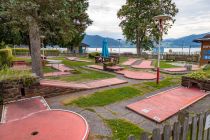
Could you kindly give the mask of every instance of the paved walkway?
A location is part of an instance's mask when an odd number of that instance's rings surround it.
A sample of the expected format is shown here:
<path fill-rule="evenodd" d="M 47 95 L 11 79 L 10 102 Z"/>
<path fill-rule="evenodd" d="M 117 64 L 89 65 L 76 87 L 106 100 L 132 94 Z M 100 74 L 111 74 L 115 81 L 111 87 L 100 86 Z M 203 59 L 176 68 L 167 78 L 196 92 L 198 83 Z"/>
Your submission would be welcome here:
<path fill-rule="evenodd" d="M 63 64 L 48 64 L 47 66 L 53 67 L 53 68 L 58 70 L 62 72 L 67 72 L 75 70 L 68 67 Z"/>
<path fill-rule="evenodd" d="M 147 69 L 151 69 L 155 67 L 153 66 L 152 65 L 152 61 L 150 60 L 142 60 L 142 62 L 141 63 L 136 65 L 132 65 L 132 68 Z"/>
<path fill-rule="evenodd" d="M 167 68 L 162 70 L 164 70 L 170 72 L 187 72 L 187 68 L 183 67 L 179 67 L 181 68 Z M 201 69 L 198 67 L 192 67 L 192 71 L 195 71 Z"/>
<path fill-rule="evenodd" d="M 122 65 L 129 66 L 133 65 L 137 60 L 138 62 L 138 59 L 129 59 L 129 60 L 123 63 L 122 64 Z"/>
<path fill-rule="evenodd" d="M 97 65 L 88 65 L 87 67 L 99 70 L 103 70 L 103 66 Z"/>
<path fill-rule="evenodd" d="M 138 80 L 155 80 L 156 78 L 156 74 L 151 73 L 147 72 L 139 71 L 123 70 L 121 71 L 116 71 L 116 73 L 121 74 L 122 74 L 127 78 Z"/>
<path fill-rule="evenodd" d="M 127 81 L 119 79 L 120 78 L 111 78 L 109 79 L 97 80 L 89 82 L 83 83 L 77 83 L 69 82 L 54 80 L 41 80 L 40 83 L 42 86 L 49 86 L 65 88 L 79 89 L 83 90 L 81 89 L 92 89 L 104 87 L 116 85 L 121 84 L 127 83 Z"/>
<path fill-rule="evenodd" d="M 112 71 L 117 71 L 122 70 L 125 68 L 118 66 L 107 66 L 107 70 L 108 69 Z M 97 65 L 88 65 L 87 67 L 99 70 L 103 70 L 103 66 Z"/>
<path fill-rule="evenodd" d="M 63 100 L 68 99 L 74 100 L 75 99 L 84 96 L 92 94 L 97 91 L 98 91 L 98 89 L 83 91 L 76 93 L 48 98 L 47 101 L 51 108 L 60 109 L 60 108 L 68 110 L 74 111 L 83 115 L 87 120 L 90 126 L 91 130 L 91 134 L 96 136 L 101 135 L 104 140 L 109 138 L 111 136 L 112 132 L 110 129 L 103 120 L 104 119 L 125 119 L 135 124 L 141 128 L 145 129 L 145 131 L 151 132 L 155 128 L 160 128 L 162 129 L 164 125 L 168 124 L 173 125 L 178 119 L 178 115 L 174 115 L 174 116 L 165 121 L 161 124 L 156 123 L 126 108 L 126 106 L 130 104 L 144 99 L 148 97 L 156 94 L 162 91 L 164 91 L 173 88 L 171 87 L 167 87 L 169 88 L 162 89 L 158 91 L 150 93 L 137 97 L 119 102 L 102 107 L 92 107 L 88 109 L 81 108 L 74 106 L 65 106 L 62 104 Z M 208 94 L 208 96 L 194 104 L 185 110 L 191 114 L 193 113 L 197 114 L 208 111 L 210 107 L 210 97 Z M 116 86 L 103 88 L 103 89 L 107 89 L 114 88 L 121 86 L 126 86 L 124 85 L 118 85 Z M 92 139 L 96 139 L 98 138 L 94 138 Z"/>
<path fill-rule="evenodd" d="M 45 73 L 44 76 L 45 77 L 60 76 L 69 75 L 72 73 L 68 72 L 52 72 L 48 73 Z"/>
<path fill-rule="evenodd" d="M 92 61 L 86 60 L 84 60 L 77 57 L 67 57 L 67 59 L 71 61 L 84 62 L 90 62 Z"/>

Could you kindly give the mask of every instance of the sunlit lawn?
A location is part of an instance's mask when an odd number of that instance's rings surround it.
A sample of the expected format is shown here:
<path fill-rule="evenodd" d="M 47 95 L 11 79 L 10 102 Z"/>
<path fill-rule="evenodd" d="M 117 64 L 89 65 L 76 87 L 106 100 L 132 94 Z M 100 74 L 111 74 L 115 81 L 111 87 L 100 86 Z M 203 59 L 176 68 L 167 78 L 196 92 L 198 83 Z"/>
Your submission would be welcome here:
<path fill-rule="evenodd" d="M 61 80 L 66 81 L 72 81 L 83 82 L 91 80 L 96 80 L 101 79 L 112 78 L 116 76 L 113 74 L 108 73 L 104 72 L 97 71 L 95 70 L 91 70 L 83 67 L 85 66 L 93 64 L 94 63 L 82 62 L 71 61 L 64 58 L 51 58 L 54 59 L 63 60 L 63 62 L 62 62 L 64 65 L 74 69 L 75 71 L 72 75 L 68 76 L 53 77 L 53 79 Z"/>
<path fill-rule="evenodd" d="M 168 61 L 160 61 L 160 68 L 174 68 L 179 67 L 171 64 L 170 63 L 172 62 Z M 159 65 L 158 64 L 157 60 L 156 62 L 155 60 L 155 66 Z"/>
<path fill-rule="evenodd" d="M 79 106 L 82 107 L 102 106 L 108 105 L 108 104 L 123 100 L 128 99 L 141 94 L 140 91 L 134 88 L 130 87 L 123 87 L 121 88 L 111 89 L 103 91 L 97 92 L 91 95 L 86 97 L 82 97 L 69 103 L 66 103 L 66 105 L 70 104 L 74 104 Z"/>
<path fill-rule="evenodd" d="M 119 119 L 115 119 L 113 120 L 107 120 L 105 121 L 112 130 L 113 135 L 112 138 L 114 140 L 127 140 L 130 135 L 134 135 L 137 139 L 140 139 L 141 134 L 145 131 L 144 130 L 133 124 L 132 123 L 125 120 Z"/>
<path fill-rule="evenodd" d="M 44 65 L 43 70 L 44 73 L 57 72 L 57 70 L 51 67 L 45 66 Z"/>
<path fill-rule="evenodd" d="M 150 93 L 154 91 L 156 91 L 162 88 L 170 87 L 175 86 L 180 84 L 180 77 L 169 77 L 161 81 L 159 85 L 156 85 L 155 81 L 150 82 L 146 82 L 138 84 L 133 85 L 128 87 L 124 87 L 106 90 L 98 92 L 96 92 L 91 95 L 84 97 L 79 98 L 75 100 L 70 100 L 69 103 L 67 98 L 64 104 L 66 105 L 73 104 L 82 107 L 83 107 L 104 106 L 109 104 L 124 100 L 132 98 L 137 96 L 141 96 L 145 94 Z"/>

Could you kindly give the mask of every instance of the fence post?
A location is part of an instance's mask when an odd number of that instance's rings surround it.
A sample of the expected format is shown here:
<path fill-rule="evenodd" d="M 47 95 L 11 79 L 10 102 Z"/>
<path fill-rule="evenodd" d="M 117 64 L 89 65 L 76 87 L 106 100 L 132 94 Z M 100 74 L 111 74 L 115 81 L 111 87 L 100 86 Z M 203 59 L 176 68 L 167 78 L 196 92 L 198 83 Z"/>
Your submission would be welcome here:
<path fill-rule="evenodd" d="M 161 138 L 160 129 L 158 128 L 156 129 L 154 129 L 152 135 L 152 140 L 161 140 Z"/>
<path fill-rule="evenodd" d="M 191 136 L 191 140 L 196 140 L 197 136 L 197 128 L 198 122 L 197 124 L 198 120 L 198 119 L 195 115 L 192 119 L 192 128 L 191 133 L 192 131 Z"/>
<path fill-rule="evenodd" d="M 203 140 L 207 140 L 208 138 L 208 128 L 207 130 L 205 129 L 204 129 L 203 137 Z M 208 115 L 210 114 L 209 110 L 205 115 L 204 120 L 204 128 L 206 127 L 205 126 L 207 120 L 206 120 Z"/>
<path fill-rule="evenodd" d="M 135 140 L 135 136 L 131 135 L 128 137 L 128 140 Z"/>
<path fill-rule="evenodd" d="M 186 118 L 183 124 L 182 131 L 181 135 L 182 133 L 181 137 L 181 140 L 187 140 L 188 133 L 189 125 L 189 120 L 187 119 Z"/>
<path fill-rule="evenodd" d="M 203 128 L 204 124 L 203 125 L 204 121 L 204 116 L 202 113 L 199 118 L 198 131 L 198 136 L 197 140 L 202 140 L 203 133 L 204 127 Z"/>
<path fill-rule="evenodd" d="M 181 127 L 179 122 L 177 122 L 174 124 L 173 133 L 173 140 L 180 140 Z"/>
<path fill-rule="evenodd" d="M 142 133 L 141 138 L 141 140 L 149 140 L 147 133 Z"/>
<path fill-rule="evenodd" d="M 167 124 L 164 128 L 163 136 L 163 140 L 170 140 L 171 134 L 171 127 L 168 125 Z"/>

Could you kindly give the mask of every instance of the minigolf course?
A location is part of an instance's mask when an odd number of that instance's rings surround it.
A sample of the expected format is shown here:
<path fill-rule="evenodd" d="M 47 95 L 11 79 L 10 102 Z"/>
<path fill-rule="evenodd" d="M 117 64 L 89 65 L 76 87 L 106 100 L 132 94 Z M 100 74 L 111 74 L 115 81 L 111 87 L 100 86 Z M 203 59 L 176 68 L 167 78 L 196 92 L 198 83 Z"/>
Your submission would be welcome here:
<path fill-rule="evenodd" d="M 153 96 L 147 98 L 143 100 L 127 105 L 127 109 L 128 108 L 139 114 L 144 116 L 156 122 L 160 123 L 164 121 L 178 112 L 184 109 L 203 98 L 208 95 L 204 92 L 196 88 L 188 88 L 182 87 L 178 87 L 165 91 L 161 92 Z"/>
<path fill-rule="evenodd" d="M 142 60 L 142 62 L 140 64 L 132 65 L 132 68 L 143 69 L 152 69 L 155 67 L 153 66 L 152 65 L 152 61 L 150 60 Z"/>
<path fill-rule="evenodd" d="M 131 79 L 138 80 L 155 80 L 156 78 L 156 74 L 148 72 L 138 71 L 124 70 L 120 71 L 116 71 L 116 73 L 124 75 L 124 77 Z"/>
<path fill-rule="evenodd" d="M 43 97 L 36 97 L 34 98 L 26 99 L 15 102 L 5 105 L 3 113 L 5 114 L 3 122 L 0 126 L 0 136 L 1 140 L 40 140 L 44 139 L 49 140 L 64 140 L 68 139 L 79 140 L 87 140 L 89 132 L 89 127 L 87 121 L 80 115 L 74 112 L 62 110 L 51 110 L 45 101 Z"/>

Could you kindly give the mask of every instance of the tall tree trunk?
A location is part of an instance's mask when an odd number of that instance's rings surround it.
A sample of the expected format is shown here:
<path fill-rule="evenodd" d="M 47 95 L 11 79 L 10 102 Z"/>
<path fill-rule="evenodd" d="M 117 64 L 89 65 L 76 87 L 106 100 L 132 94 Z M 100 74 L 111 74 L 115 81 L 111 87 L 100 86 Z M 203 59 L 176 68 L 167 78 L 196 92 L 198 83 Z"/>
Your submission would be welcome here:
<path fill-rule="evenodd" d="M 136 40 L 137 44 L 136 42 L 137 55 L 140 56 L 142 55 L 142 51 L 141 44 L 138 33 L 137 34 Z"/>
<path fill-rule="evenodd" d="M 41 43 L 39 29 L 37 22 L 33 19 L 31 19 L 31 21 L 29 23 L 29 32 L 30 44 L 31 50 L 32 66 L 32 72 L 34 73 L 41 78 L 43 78 L 42 64 L 41 59 L 41 53 L 40 51 L 41 47 Z"/>

